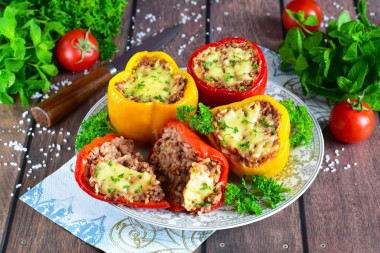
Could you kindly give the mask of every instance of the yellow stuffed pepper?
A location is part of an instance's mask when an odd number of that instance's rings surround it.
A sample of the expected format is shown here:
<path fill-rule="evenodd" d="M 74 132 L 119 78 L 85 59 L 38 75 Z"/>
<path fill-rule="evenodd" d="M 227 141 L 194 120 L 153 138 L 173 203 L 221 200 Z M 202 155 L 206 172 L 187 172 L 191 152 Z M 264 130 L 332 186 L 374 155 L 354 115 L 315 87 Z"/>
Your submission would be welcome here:
<path fill-rule="evenodd" d="M 153 141 L 158 137 L 160 130 L 169 119 L 175 119 L 177 106 L 190 105 L 197 106 L 198 100 L 198 92 L 193 78 L 185 71 L 178 68 L 174 60 L 168 54 L 161 52 L 150 52 L 144 51 L 136 54 L 131 58 L 126 67 L 125 71 L 118 74 L 110 80 L 108 91 L 108 108 L 111 123 L 118 133 L 126 137 L 140 142 Z"/>
<path fill-rule="evenodd" d="M 289 153 L 289 144 L 290 124 L 289 115 L 285 107 L 271 97 L 266 95 L 258 95 L 238 102 L 218 107 L 212 109 L 213 123 L 215 130 L 208 138 L 212 145 L 223 153 L 228 159 L 231 165 L 230 169 L 239 176 L 244 176 L 259 175 L 269 177 L 274 176 L 280 172 L 286 164 Z"/>

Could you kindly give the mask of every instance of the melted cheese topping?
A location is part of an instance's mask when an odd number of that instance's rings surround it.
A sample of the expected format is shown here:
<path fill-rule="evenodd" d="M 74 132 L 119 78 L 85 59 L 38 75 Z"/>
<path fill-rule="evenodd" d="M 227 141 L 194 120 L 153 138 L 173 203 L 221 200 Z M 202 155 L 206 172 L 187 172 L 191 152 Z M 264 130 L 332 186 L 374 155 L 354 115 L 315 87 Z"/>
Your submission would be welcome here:
<path fill-rule="evenodd" d="M 213 189 L 216 182 L 218 182 L 219 178 L 213 178 L 210 174 L 208 167 L 204 164 L 194 163 L 191 171 L 190 178 L 183 192 L 184 202 L 184 208 L 188 211 L 195 210 L 198 205 L 202 206 L 207 205 L 211 205 L 211 203 L 206 203 L 205 201 L 207 197 L 214 193 Z"/>
<path fill-rule="evenodd" d="M 130 98 L 140 98 L 142 102 L 157 101 L 167 103 L 172 94 L 179 92 L 183 89 L 183 86 L 175 85 L 178 83 L 178 79 L 185 79 L 182 75 L 173 73 L 173 69 L 168 63 L 157 60 L 153 67 L 149 65 L 143 65 L 135 68 L 133 72 L 134 75 L 127 79 L 124 84 L 124 88 L 123 93 L 125 97 Z"/>
<path fill-rule="evenodd" d="M 147 190 L 151 188 L 156 182 L 155 176 L 150 174 L 146 172 L 141 173 L 118 164 L 110 162 L 100 161 L 95 169 L 96 173 L 92 176 L 90 180 L 95 183 L 95 189 L 97 193 L 99 192 L 104 194 L 108 197 L 111 197 L 111 194 L 125 196 L 127 199 L 127 196 L 133 196 L 137 194 L 143 193 Z"/>
<path fill-rule="evenodd" d="M 274 126 L 276 124 L 270 114 L 266 117 L 261 115 L 261 107 L 259 102 L 255 101 L 254 103 L 248 104 L 241 108 L 237 107 L 229 109 L 217 122 L 218 133 L 222 139 L 220 141 L 221 145 L 230 150 L 236 150 L 244 156 L 249 153 L 250 157 L 255 159 L 259 159 L 269 154 L 274 151 L 278 150 L 279 146 L 277 130 Z M 251 108 L 253 104 L 255 108 Z"/>
<path fill-rule="evenodd" d="M 194 59 L 195 62 L 201 62 L 204 67 L 195 65 L 194 69 L 197 77 L 203 80 L 210 85 L 214 81 L 227 84 L 230 86 L 235 86 L 246 80 L 253 80 L 252 72 L 253 72 L 259 67 L 253 62 L 251 50 L 244 50 L 238 47 L 225 47 L 218 51 L 216 47 L 210 47 L 197 55 Z M 207 70 L 202 77 L 203 69 Z"/>

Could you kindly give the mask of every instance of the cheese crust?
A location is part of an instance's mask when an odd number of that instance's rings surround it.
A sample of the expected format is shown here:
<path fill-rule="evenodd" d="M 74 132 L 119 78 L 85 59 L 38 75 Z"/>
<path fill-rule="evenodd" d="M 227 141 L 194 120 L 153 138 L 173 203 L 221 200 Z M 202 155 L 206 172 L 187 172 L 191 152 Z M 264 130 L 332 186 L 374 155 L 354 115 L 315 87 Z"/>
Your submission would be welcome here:
<path fill-rule="evenodd" d="M 193 60 L 194 68 L 194 72 L 197 77 L 209 86 L 220 89 L 226 89 L 232 91 L 244 91 L 252 88 L 252 83 L 258 78 L 261 68 L 261 63 L 259 61 L 255 51 L 246 43 L 236 43 L 230 42 L 217 47 L 210 47 L 196 55 Z"/>
<path fill-rule="evenodd" d="M 132 69 L 132 73 L 121 82 L 115 85 L 116 89 L 120 92 L 127 98 L 133 101 L 142 103 L 156 101 L 169 104 L 176 102 L 182 98 L 187 84 L 187 78 L 178 73 L 174 73 L 173 68 L 169 63 L 162 59 L 155 59 L 147 57 L 143 57 L 137 65 Z"/>
<path fill-rule="evenodd" d="M 241 107 L 233 107 L 226 109 L 218 110 L 214 117 L 213 124 L 216 130 L 214 134 L 223 153 L 244 165 L 248 167 L 256 167 L 276 156 L 280 146 L 280 140 L 278 134 L 280 126 L 280 114 L 268 101 L 258 100 Z"/>

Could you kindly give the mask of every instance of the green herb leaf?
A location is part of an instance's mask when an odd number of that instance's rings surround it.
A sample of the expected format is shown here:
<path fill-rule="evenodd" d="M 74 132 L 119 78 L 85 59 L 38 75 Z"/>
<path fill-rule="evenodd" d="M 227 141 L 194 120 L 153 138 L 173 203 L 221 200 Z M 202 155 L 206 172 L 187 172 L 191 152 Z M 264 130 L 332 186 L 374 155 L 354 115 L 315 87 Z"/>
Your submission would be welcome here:
<path fill-rule="evenodd" d="M 294 106 L 294 100 L 291 99 L 287 100 L 278 101 L 288 110 L 291 125 L 290 138 L 290 146 L 293 147 L 301 145 L 307 145 L 310 143 L 312 136 L 313 122 L 309 115 L 305 106 L 300 105 Z"/>
<path fill-rule="evenodd" d="M 317 17 L 313 15 L 308 15 L 305 20 L 303 24 L 305 25 L 312 26 L 317 26 L 319 23 Z"/>
<path fill-rule="evenodd" d="M 192 105 L 186 106 L 186 105 L 183 106 L 177 107 L 176 118 L 182 122 L 188 122 L 190 119 L 190 113 L 197 109 L 196 108 L 196 107 Z"/>
<path fill-rule="evenodd" d="M 116 131 L 112 127 L 109 120 L 107 111 L 101 111 L 96 114 L 90 117 L 81 124 L 81 129 L 78 135 L 76 135 L 75 140 L 75 146 L 77 151 L 80 151 L 83 147 L 91 142 L 94 138 L 98 137 L 102 137 L 109 133 L 115 133 Z"/>
<path fill-rule="evenodd" d="M 252 176 L 250 189 L 246 184 L 246 176 L 242 177 L 242 181 L 239 185 L 228 183 L 226 188 L 225 197 L 225 203 L 228 205 L 232 205 L 236 206 L 238 211 L 242 213 L 246 213 L 258 215 L 262 214 L 262 206 L 267 206 L 274 209 L 279 202 L 285 200 L 285 197 L 280 193 L 291 192 L 291 189 L 284 188 L 282 184 L 278 184 L 273 178 L 267 179 L 263 176 Z"/>
<path fill-rule="evenodd" d="M 201 101 L 198 105 L 198 109 L 197 113 L 190 117 L 189 126 L 200 133 L 206 135 L 210 134 L 214 132 L 214 128 L 212 124 L 213 119 L 212 114 L 209 107 L 205 106 Z"/>

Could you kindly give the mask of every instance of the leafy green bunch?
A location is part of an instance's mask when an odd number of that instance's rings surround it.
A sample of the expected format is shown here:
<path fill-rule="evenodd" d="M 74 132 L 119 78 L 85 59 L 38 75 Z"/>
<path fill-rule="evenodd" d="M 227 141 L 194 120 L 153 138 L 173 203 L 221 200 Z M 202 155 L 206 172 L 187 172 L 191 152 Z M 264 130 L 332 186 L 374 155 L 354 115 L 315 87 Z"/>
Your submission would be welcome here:
<path fill-rule="evenodd" d="M 75 29 L 80 29 L 87 30 L 90 28 L 99 45 L 100 55 L 102 60 L 108 59 L 112 57 L 113 53 L 117 50 L 117 46 L 113 43 L 113 37 L 117 36 L 120 32 L 119 29 L 122 23 L 121 17 L 127 4 L 127 0 L 53 0 L 49 1 L 41 0 L 28 0 L 34 3 L 36 7 L 46 14 L 49 19 L 59 22 L 65 27 L 65 32 Z"/>
<path fill-rule="evenodd" d="M 348 13 L 344 12 L 339 16 L 338 21 L 332 20 L 328 25 L 326 32 L 317 31 L 310 34 L 304 35 L 300 28 L 293 28 L 289 30 L 285 39 L 279 46 L 280 57 L 282 58 L 281 69 L 284 71 L 293 66 L 292 72 L 300 77 L 303 92 L 305 95 L 311 92 L 334 100 L 339 101 L 349 98 L 356 98 L 363 93 L 365 94 L 364 101 L 370 105 L 373 110 L 380 110 L 380 27 L 370 24 L 366 16 L 366 2 L 361 0 L 358 4 L 358 10 L 360 14 L 360 19 L 355 20 L 351 20 Z"/>
<path fill-rule="evenodd" d="M 263 176 L 252 176 L 250 183 L 250 187 L 247 187 L 245 175 L 242 178 L 241 184 L 238 185 L 230 183 L 227 184 L 225 195 L 225 200 L 226 204 L 231 205 L 235 205 L 240 213 L 246 213 L 260 215 L 262 212 L 262 206 L 267 206 L 274 209 L 278 203 L 284 200 L 286 198 L 280 193 L 291 192 L 291 189 L 285 188 L 282 184 L 278 184 L 277 181 L 272 178 L 267 179 Z"/>
<path fill-rule="evenodd" d="M 0 6 L 0 101 L 4 104 L 10 104 L 14 103 L 14 98 L 9 94 L 19 94 L 23 106 L 29 105 L 27 98 L 40 90 L 47 92 L 50 87 L 49 77 L 57 75 L 58 71 L 56 67 L 52 62 L 52 50 L 60 36 L 64 34 L 64 27 L 58 22 L 49 21 L 45 16 L 32 7 L 31 3 L 25 2 L 14 2 L 2 9 Z"/>

